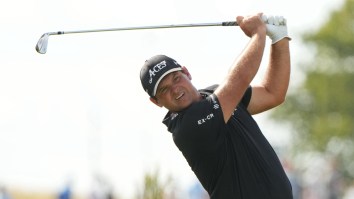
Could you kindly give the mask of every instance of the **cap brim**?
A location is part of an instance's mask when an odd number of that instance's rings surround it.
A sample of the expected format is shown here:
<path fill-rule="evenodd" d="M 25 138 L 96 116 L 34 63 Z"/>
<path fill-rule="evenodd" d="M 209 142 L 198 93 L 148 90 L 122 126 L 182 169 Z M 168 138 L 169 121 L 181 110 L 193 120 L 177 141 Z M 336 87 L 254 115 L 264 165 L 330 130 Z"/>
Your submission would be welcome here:
<path fill-rule="evenodd" d="M 165 76 L 173 72 L 180 71 L 183 69 L 179 67 L 177 68 L 173 68 L 167 71 L 158 79 L 156 83 L 152 94 L 154 95 L 152 96 L 155 96 L 157 91 L 157 88 L 159 84 Z"/>

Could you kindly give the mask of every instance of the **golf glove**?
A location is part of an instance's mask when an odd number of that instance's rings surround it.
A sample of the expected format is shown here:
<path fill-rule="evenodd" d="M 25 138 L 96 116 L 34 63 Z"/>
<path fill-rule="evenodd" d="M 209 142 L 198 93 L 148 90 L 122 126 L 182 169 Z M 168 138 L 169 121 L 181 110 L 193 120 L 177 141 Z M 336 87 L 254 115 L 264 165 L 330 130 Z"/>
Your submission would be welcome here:
<path fill-rule="evenodd" d="M 288 35 L 287 27 L 287 23 L 286 19 L 282 16 L 271 16 L 262 15 L 262 19 L 266 24 L 266 29 L 267 33 L 266 33 L 272 41 L 272 44 L 274 44 L 283 39 L 284 38 L 288 38 L 290 41 L 291 39 Z"/>

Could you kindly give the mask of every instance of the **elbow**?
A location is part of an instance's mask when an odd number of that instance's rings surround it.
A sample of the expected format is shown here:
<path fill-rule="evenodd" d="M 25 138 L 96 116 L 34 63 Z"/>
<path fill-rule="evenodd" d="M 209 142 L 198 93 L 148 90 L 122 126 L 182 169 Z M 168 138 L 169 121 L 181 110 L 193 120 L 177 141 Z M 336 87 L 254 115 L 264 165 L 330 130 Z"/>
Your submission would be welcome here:
<path fill-rule="evenodd" d="M 277 106 L 278 106 L 284 103 L 286 99 L 286 96 L 284 95 L 279 96 L 275 97 L 274 102 L 274 107 Z"/>
<path fill-rule="evenodd" d="M 280 89 L 267 89 L 267 87 L 265 87 L 270 97 L 268 102 L 271 107 L 275 107 L 280 105 L 284 103 L 286 99 L 286 90 Z"/>

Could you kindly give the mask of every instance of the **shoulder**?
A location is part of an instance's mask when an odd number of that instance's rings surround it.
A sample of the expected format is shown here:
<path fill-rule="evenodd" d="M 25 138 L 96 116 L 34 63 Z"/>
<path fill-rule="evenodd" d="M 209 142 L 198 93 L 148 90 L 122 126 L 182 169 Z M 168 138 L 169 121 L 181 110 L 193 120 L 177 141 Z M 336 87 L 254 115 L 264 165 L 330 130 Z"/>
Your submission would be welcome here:
<path fill-rule="evenodd" d="M 217 84 L 213 84 L 215 85 L 212 85 L 203 89 L 201 89 L 198 91 L 202 94 L 210 95 L 210 94 L 214 93 L 214 92 L 217 88 L 219 85 Z"/>
<path fill-rule="evenodd" d="M 182 139 L 188 138 L 188 140 L 195 140 L 208 135 L 211 136 L 220 129 L 224 125 L 222 112 L 220 107 L 214 95 L 211 95 L 206 98 L 198 102 L 194 103 L 189 107 L 183 111 L 179 113 L 170 113 L 168 119 L 164 121 L 169 130 L 173 135 L 175 141 Z"/>

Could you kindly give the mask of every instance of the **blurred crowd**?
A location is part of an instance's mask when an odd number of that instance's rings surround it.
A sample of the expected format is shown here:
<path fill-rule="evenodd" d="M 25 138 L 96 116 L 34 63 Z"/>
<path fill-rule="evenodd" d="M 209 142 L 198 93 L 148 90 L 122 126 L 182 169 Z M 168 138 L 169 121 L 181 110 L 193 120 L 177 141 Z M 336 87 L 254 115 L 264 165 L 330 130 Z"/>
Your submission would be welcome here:
<path fill-rule="evenodd" d="M 285 170 L 292 185 L 294 199 L 354 199 L 354 181 L 348 184 L 345 179 L 341 174 L 338 169 L 336 161 L 332 160 L 319 167 L 315 165 L 310 169 L 311 171 L 306 171 L 312 174 L 309 174 L 303 171 L 301 172 L 294 168 L 290 161 L 284 161 L 283 164 Z"/>
<path fill-rule="evenodd" d="M 350 183 L 347 182 L 338 170 L 336 162 L 332 161 L 319 167 L 315 165 L 310 168 L 314 171 L 309 175 L 295 168 L 291 161 L 285 160 L 283 162 L 284 168 L 288 176 L 293 188 L 293 193 L 294 199 L 354 199 L 354 180 Z M 118 193 L 114 193 L 112 184 L 106 179 L 101 176 L 96 176 L 90 192 L 85 199 L 125 199 L 119 197 Z M 175 188 L 171 188 L 174 190 L 166 190 L 166 193 L 160 199 L 209 199 L 208 195 L 199 182 L 196 181 L 189 189 L 184 191 L 186 193 L 184 194 L 175 193 L 181 189 Z M 73 187 L 71 182 L 67 182 L 58 192 L 55 199 L 75 199 L 73 192 L 74 192 Z M 0 199 L 25 199 L 23 198 L 15 198 L 8 189 L 4 185 L 0 186 Z"/>

